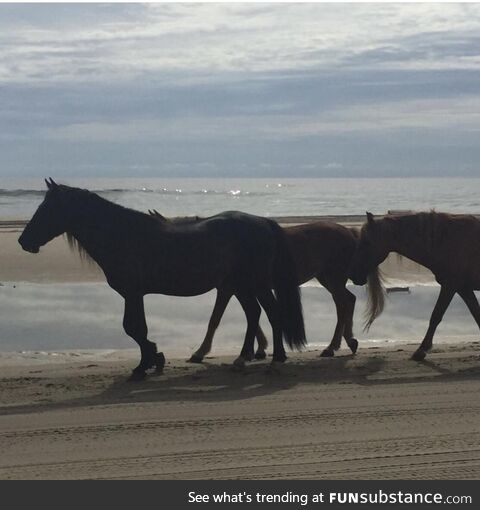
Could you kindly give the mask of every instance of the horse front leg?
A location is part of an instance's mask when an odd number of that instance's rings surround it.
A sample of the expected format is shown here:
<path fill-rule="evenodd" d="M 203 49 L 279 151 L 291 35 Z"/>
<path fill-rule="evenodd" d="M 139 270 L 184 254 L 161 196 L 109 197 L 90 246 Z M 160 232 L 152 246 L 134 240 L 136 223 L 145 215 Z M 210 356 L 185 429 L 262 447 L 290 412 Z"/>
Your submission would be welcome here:
<path fill-rule="evenodd" d="M 358 348 L 358 340 L 354 337 L 353 328 L 353 323 L 354 315 L 356 300 L 356 296 L 351 292 L 347 289 L 345 289 L 345 293 L 347 298 L 348 305 L 345 320 L 344 334 L 344 338 L 352 353 L 355 354 Z"/>
<path fill-rule="evenodd" d="M 163 353 L 157 353 L 157 348 L 155 343 L 149 341 L 147 338 L 148 331 L 145 316 L 143 296 L 139 295 L 125 296 L 125 304 L 123 326 L 126 333 L 128 335 L 136 341 L 140 348 L 141 354 L 141 359 L 139 364 L 133 371 L 129 380 L 134 381 L 145 379 L 146 374 L 146 370 L 155 366 L 160 370 L 164 368 L 165 360 Z"/>
<path fill-rule="evenodd" d="M 431 349 L 433 342 L 433 337 L 437 327 L 441 321 L 456 291 L 453 287 L 442 285 L 441 288 L 440 293 L 430 319 L 428 330 L 420 346 L 412 356 L 412 359 L 416 361 L 422 361 L 425 357 L 427 351 Z"/>
<path fill-rule="evenodd" d="M 272 328 L 273 338 L 273 353 L 272 366 L 275 367 L 276 365 L 284 363 L 287 358 L 283 343 L 283 333 L 280 313 L 277 301 L 270 289 L 258 295 L 258 300 L 265 311 Z"/>
<path fill-rule="evenodd" d="M 209 353 L 212 347 L 214 335 L 232 295 L 232 293 L 223 289 L 218 289 L 214 308 L 211 316 L 209 322 L 206 335 L 201 345 L 188 361 L 192 363 L 201 363 L 205 355 Z"/>

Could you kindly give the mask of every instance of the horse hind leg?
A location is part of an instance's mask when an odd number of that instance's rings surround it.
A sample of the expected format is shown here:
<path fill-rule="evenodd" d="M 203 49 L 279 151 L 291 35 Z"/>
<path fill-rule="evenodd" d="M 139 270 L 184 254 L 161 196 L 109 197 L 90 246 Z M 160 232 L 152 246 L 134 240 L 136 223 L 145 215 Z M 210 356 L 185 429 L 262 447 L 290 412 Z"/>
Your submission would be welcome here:
<path fill-rule="evenodd" d="M 438 325 L 441 321 L 455 293 L 455 289 L 449 286 L 442 285 L 439 296 L 436 303 L 429 322 L 429 326 L 426 334 L 420 346 L 412 356 L 412 359 L 416 361 L 421 361 L 425 358 L 427 351 L 431 349 L 435 332 Z"/>
<path fill-rule="evenodd" d="M 353 322 L 355 307 L 356 300 L 356 296 L 351 292 L 347 289 L 345 289 L 345 293 L 347 298 L 348 305 L 345 320 L 344 334 L 344 338 L 346 342 L 353 354 L 355 354 L 358 348 L 358 340 L 354 337 L 353 328 Z"/>
<path fill-rule="evenodd" d="M 222 289 L 218 289 L 215 304 L 209 322 L 206 335 L 201 345 L 188 361 L 192 363 L 201 363 L 206 354 L 207 354 L 211 351 L 214 336 L 222 318 L 226 308 L 231 298 L 232 293 Z"/>
<path fill-rule="evenodd" d="M 480 329 L 480 306 L 473 290 L 471 289 L 465 289 L 458 292 L 464 301 L 478 326 Z"/>
<path fill-rule="evenodd" d="M 247 319 L 247 328 L 243 346 L 239 357 L 235 358 L 234 365 L 238 367 L 243 367 L 246 361 L 252 360 L 254 356 L 254 344 L 255 336 L 258 332 L 261 309 L 256 298 L 253 294 L 241 292 L 235 294 L 243 309 Z"/>
<path fill-rule="evenodd" d="M 256 336 L 258 345 L 258 346 L 254 356 L 256 360 L 262 360 L 266 358 L 266 349 L 268 345 L 268 342 L 266 337 L 261 327 L 259 325 Z"/>
<path fill-rule="evenodd" d="M 283 343 L 283 334 L 280 313 L 279 314 L 278 304 L 271 290 L 267 289 L 266 291 L 259 294 L 258 299 L 265 312 L 272 327 L 273 337 L 273 356 L 272 365 L 279 363 L 283 363 L 287 358 Z"/>

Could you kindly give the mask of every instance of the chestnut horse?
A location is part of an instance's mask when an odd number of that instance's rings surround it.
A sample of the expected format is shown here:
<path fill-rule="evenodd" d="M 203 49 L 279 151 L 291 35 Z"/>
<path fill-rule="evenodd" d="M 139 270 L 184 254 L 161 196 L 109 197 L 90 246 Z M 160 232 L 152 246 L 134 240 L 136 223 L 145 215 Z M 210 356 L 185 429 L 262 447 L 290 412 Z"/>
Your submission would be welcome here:
<path fill-rule="evenodd" d="M 411 358 L 420 361 L 424 359 L 428 350 L 432 347 L 434 333 L 454 295 L 458 292 L 480 328 L 480 308 L 474 290 L 480 290 L 480 220 L 470 215 L 459 215 L 431 212 L 423 212 L 375 219 L 371 213 L 367 213 L 367 221 L 362 228 L 357 250 L 353 258 L 350 276 L 354 283 L 362 285 L 366 282 L 367 274 L 384 260 L 390 252 L 395 252 L 416 262 L 431 270 L 441 287 L 439 296 L 430 319 L 428 330 L 420 346 Z"/>
<path fill-rule="evenodd" d="M 149 215 L 114 204 L 89 191 L 58 184 L 49 179 L 45 198 L 19 238 L 19 242 L 24 250 L 37 254 L 40 247 L 65 232 L 72 245 L 83 251 L 97 263 L 104 272 L 109 285 L 125 299 L 124 331 L 138 343 L 141 353 L 140 363 L 133 371 L 132 380 L 143 379 L 148 368 L 163 369 L 164 359 L 163 354 L 158 354 L 155 343 L 148 341 L 144 307 L 144 295 L 152 293 L 180 296 L 200 295 L 216 287 L 219 296 L 234 294 L 238 297 L 247 318 L 247 328 L 241 360 L 252 350 L 262 306 L 272 324 L 274 343 L 273 362 L 283 362 L 286 358 L 282 336 L 291 348 L 300 348 L 306 343 L 300 297 L 295 268 L 283 230 L 273 220 L 238 212 L 227 212 L 191 223 L 160 222 Z"/>

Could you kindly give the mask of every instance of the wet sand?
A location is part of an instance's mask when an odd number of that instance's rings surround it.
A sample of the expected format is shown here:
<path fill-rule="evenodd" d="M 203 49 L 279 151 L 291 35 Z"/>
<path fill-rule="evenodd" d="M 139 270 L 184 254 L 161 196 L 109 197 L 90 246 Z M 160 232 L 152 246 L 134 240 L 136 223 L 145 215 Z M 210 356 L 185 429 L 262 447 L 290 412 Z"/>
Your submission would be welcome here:
<path fill-rule="evenodd" d="M 65 239 L 61 237 L 55 239 L 42 248 L 40 252 L 36 255 L 23 251 L 18 243 L 18 239 L 25 225 L 25 221 L 0 221 L 0 282 L 20 282 L 55 283 L 72 281 L 77 282 L 85 282 L 104 281 L 104 276 L 98 266 L 81 261 L 77 254 L 72 254 Z"/>
<path fill-rule="evenodd" d="M 138 356 L 135 350 L 50 353 L 0 353 L 0 479 L 160 478 L 165 479 L 259 479 L 292 478 L 315 479 L 479 479 L 480 471 L 480 341 L 439 343 L 424 363 L 413 362 L 409 358 L 424 331 L 415 331 L 415 342 L 406 345 L 361 347 L 355 356 L 342 349 L 334 359 L 319 358 L 319 351 L 292 354 L 280 374 L 269 371 L 269 360 L 250 364 L 241 372 L 231 370 L 233 356 L 209 357 L 203 365 L 192 365 L 171 356 L 163 374 L 152 374 L 140 384 L 125 381 Z M 63 239 L 54 240 L 36 256 L 22 252 L 16 243 L 21 227 L 11 224 L 0 229 L 0 282 L 103 282 L 103 277 L 96 268 L 83 265 L 76 255 L 71 254 Z M 418 270 L 419 277 L 432 280 L 426 271 Z"/>

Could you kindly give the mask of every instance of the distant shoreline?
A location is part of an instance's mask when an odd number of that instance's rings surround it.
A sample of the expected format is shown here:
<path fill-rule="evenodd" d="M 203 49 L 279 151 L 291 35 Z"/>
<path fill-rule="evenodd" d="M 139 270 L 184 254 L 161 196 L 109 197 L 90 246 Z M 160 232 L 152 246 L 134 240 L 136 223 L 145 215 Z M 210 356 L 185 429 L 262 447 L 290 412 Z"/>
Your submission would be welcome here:
<path fill-rule="evenodd" d="M 281 224 L 293 224 L 310 223 L 318 221 L 329 221 L 342 224 L 354 225 L 358 225 L 363 223 L 365 219 L 365 215 L 316 215 L 312 216 L 308 215 L 300 215 L 296 216 L 274 216 L 269 218 L 274 220 Z M 29 220 L 27 219 L 0 219 L 0 229 L 20 229 L 25 227 Z"/>
<path fill-rule="evenodd" d="M 2 219 L 0 223 L 1 242 L 0 247 L 0 281 L 18 282 L 22 281 L 35 283 L 87 282 L 104 281 L 104 276 L 101 270 L 95 265 L 89 265 L 83 264 L 79 257 L 72 253 L 61 236 L 55 239 L 42 248 L 40 255 L 35 256 L 22 250 L 18 244 L 18 236 L 28 222 L 24 219 Z M 408 274 L 407 281 L 414 281 L 422 284 L 434 281 L 433 275 L 426 269 L 405 258 L 400 265 L 395 255 L 391 255 L 380 267 L 387 278 L 391 279 L 394 285 L 401 284 Z M 283 225 L 287 226 L 318 221 L 329 221 L 341 224 L 348 227 L 361 227 L 365 219 L 365 215 L 322 215 L 314 216 L 301 215 L 297 216 L 282 216 L 270 217 Z M 380 218 L 384 215 L 376 215 Z"/>
<path fill-rule="evenodd" d="M 362 225 L 365 221 L 365 214 L 353 215 L 349 214 L 347 215 L 300 215 L 272 216 L 268 218 L 276 221 L 281 224 L 295 224 L 310 223 L 318 221 L 328 221 L 345 225 Z M 0 219 L 0 229 L 13 228 L 24 228 L 29 220 L 27 219 L 19 219 L 15 218 L 7 219 Z M 375 214 L 375 217 L 381 218 L 386 216 L 389 212 L 384 214 Z M 409 212 L 421 212 L 419 211 L 399 211 L 396 213 Z M 480 213 L 477 214 L 473 213 L 472 215 L 480 219 Z M 455 215 L 460 213 L 451 213 Z"/>

